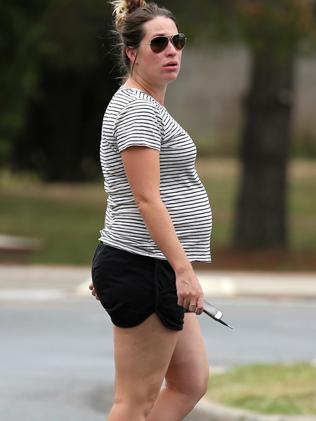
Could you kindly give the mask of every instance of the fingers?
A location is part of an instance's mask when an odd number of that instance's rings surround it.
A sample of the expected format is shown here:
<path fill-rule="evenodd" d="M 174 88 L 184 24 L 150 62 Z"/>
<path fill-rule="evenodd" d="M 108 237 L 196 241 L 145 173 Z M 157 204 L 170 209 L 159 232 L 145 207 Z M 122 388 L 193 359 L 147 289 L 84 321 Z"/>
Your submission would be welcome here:
<path fill-rule="evenodd" d="M 196 304 L 192 303 L 190 303 L 189 308 L 190 313 L 191 312 L 195 312 L 196 310 Z"/>
<path fill-rule="evenodd" d="M 203 294 L 201 297 L 200 295 L 196 301 L 191 301 L 189 306 L 188 309 L 191 312 L 193 312 L 197 314 L 198 315 L 202 313 L 203 311 Z"/>
<path fill-rule="evenodd" d="M 196 311 L 195 311 L 197 315 L 198 315 L 202 314 L 204 306 L 204 299 L 203 295 L 201 296 L 200 296 L 197 302 Z"/>
<path fill-rule="evenodd" d="M 194 312 L 199 315 L 203 312 L 203 304 L 204 306 L 203 299 L 203 292 L 200 292 L 199 294 L 192 296 L 193 295 L 183 298 L 183 296 L 178 297 L 178 304 L 190 312 Z"/>
<path fill-rule="evenodd" d="M 188 311 L 191 303 L 191 299 L 189 298 L 185 298 L 183 301 L 183 308 L 187 309 Z"/>
<path fill-rule="evenodd" d="M 94 296 L 95 296 L 96 299 L 99 300 L 99 297 L 98 297 L 94 287 L 93 283 L 92 281 L 89 285 L 89 289 L 91 290 L 91 294 Z"/>
<path fill-rule="evenodd" d="M 178 293 L 178 300 L 177 304 L 182 307 L 185 308 L 184 304 L 184 300 Z"/>

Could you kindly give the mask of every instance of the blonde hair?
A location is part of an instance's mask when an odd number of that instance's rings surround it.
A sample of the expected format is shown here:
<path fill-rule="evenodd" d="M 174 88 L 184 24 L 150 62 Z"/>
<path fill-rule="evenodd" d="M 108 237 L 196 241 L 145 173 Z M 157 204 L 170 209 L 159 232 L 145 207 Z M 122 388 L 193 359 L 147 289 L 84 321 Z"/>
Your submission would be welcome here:
<path fill-rule="evenodd" d="M 174 16 L 170 11 L 164 8 L 160 8 L 155 2 L 151 1 L 147 2 L 144 0 L 113 0 L 109 2 L 113 6 L 113 10 L 115 29 L 115 33 L 118 41 L 117 45 L 119 49 L 119 63 L 121 71 L 125 77 L 129 74 L 132 68 L 130 61 L 126 53 L 126 48 L 139 48 L 141 42 L 145 35 L 143 26 L 147 22 L 159 16 L 161 16 L 172 19 L 176 23 Z"/>
<path fill-rule="evenodd" d="M 124 23 L 125 19 L 127 15 L 135 10 L 135 9 L 144 7 L 147 4 L 145 0 L 115 0 L 111 1 L 111 3 L 114 8 L 113 13 L 115 17 L 115 26 L 117 30 L 121 30 L 120 29 Z"/>

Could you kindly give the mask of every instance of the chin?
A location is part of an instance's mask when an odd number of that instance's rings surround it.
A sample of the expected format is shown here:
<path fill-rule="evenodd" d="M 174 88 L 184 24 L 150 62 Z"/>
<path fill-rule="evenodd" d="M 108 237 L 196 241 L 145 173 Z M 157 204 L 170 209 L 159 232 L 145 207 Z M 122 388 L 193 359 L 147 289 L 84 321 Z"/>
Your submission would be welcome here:
<path fill-rule="evenodd" d="M 175 74 L 170 74 L 163 79 L 167 82 L 171 82 L 177 79 L 178 77 L 178 73 L 173 73 Z"/>

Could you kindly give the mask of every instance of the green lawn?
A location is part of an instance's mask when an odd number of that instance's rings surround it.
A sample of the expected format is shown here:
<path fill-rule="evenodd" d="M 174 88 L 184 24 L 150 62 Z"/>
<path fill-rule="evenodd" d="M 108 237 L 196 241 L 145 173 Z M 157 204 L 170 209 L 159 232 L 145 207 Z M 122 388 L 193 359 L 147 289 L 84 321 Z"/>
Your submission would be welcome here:
<path fill-rule="evenodd" d="M 241 408 L 267 414 L 316 414 L 316 367 L 306 363 L 299 363 L 292 365 L 270 364 L 258 364 L 247 366 L 242 366 L 236 367 L 223 374 L 211 374 L 209 382 L 209 387 L 206 397 L 214 401 L 227 405 Z"/>
<path fill-rule="evenodd" d="M 105 197 L 102 180 L 96 183 L 76 184 L 43 184 L 33 178 L 9 176 L 3 172 L 0 176 L 0 233 L 34 237 L 42 239 L 42 250 L 33 254 L 32 261 L 37 263 L 80 264 L 89 264 L 99 235 L 99 230 L 103 227 L 105 204 Z M 212 244 L 215 249 L 228 246 L 232 233 L 234 209 L 238 185 L 238 178 L 239 170 L 236 161 L 225 159 L 204 160 L 198 162 L 198 171 L 209 195 L 214 215 L 214 223 Z M 315 192 L 316 168 L 316 161 L 296 161 L 293 165 L 290 172 L 290 186 L 289 209 L 291 227 L 290 234 L 290 240 L 291 248 L 300 252 L 316 250 L 316 196 Z"/>
<path fill-rule="evenodd" d="M 34 237 L 42 240 L 42 246 L 40 251 L 33 254 L 32 261 L 37 263 L 62 264 L 89 264 L 91 259 L 104 218 L 105 197 L 101 181 L 98 186 L 94 184 L 68 185 L 43 185 L 38 183 L 20 188 L 18 184 L 10 188 L 2 187 L 0 203 L 0 233 Z"/>
<path fill-rule="evenodd" d="M 316 251 L 316 161 L 294 160 L 289 167 L 289 189 L 288 200 L 289 238 L 290 246 L 293 250 L 304 251 Z M 214 215 L 214 221 L 213 238 L 217 246 L 227 246 L 232 237 L 234 210 L 238 191 L 240 175 L 240 167 L 236 160 L 201 160 L 198 166 L 200 176 L 208 192 L 212 206 Z"/>

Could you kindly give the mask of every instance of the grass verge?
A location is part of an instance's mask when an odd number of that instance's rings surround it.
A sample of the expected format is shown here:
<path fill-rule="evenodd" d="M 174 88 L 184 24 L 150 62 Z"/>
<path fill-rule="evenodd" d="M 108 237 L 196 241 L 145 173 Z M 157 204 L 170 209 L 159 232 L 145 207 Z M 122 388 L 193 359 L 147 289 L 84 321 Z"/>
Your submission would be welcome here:
<path fill-rule="evenodd" d="M 238 366 L 222 374 L 211 374 L 209 382 L 209 387 L 206 397 L 216 402 L 231 406 L 266 414 L 285 414 L 289 415 L 316 414 L 316 367 L 310 364 L 302 362 L 291 365 L 271 364 L 257 364 L 246 366 Z"/>

